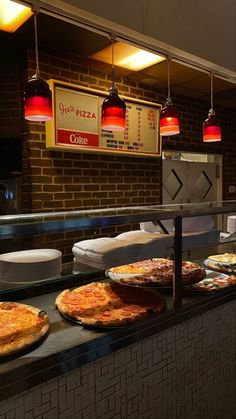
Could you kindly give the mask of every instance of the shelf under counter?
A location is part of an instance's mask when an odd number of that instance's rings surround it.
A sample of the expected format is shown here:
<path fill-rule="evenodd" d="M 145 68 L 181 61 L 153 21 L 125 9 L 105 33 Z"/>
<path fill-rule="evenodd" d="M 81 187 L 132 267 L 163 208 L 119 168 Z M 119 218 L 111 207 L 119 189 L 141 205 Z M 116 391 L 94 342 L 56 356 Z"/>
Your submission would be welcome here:
<path fill-rule="evenodd" d="M 105 331 L 85 328 L 64 319 L 55 307 L 55 299 L 59 292 L 57 291 L 24 299 L 22 303 L 38 307 L 46 311 L 50 319 L 50 331 L 42 342 L 26 352 L 1 360 L 0 367 L 0 399 L 4 399 L 19 393 L 52 378 L 56 377 L 111 353 L 190 319 L 236 298 L 236 290 L 232 288 L 209 295 L 191 295 L 183 297 L 183 308 L 177 312 L 173 312 L 173 300 L 171 295 L 165 293 L 168 310 L 160 315 L 153 315 L 141 321 L 125 326 Z"/>

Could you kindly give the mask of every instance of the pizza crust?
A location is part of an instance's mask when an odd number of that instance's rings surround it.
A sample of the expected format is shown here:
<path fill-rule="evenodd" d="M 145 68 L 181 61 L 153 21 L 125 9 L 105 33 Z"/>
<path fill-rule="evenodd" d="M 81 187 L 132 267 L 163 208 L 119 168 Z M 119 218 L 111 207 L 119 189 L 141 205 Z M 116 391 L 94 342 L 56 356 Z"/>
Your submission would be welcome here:
<path fill-rule="evenodd" d="M 71 292 L 70 291 L 69 289 L 66 289 L 59 294 L 56 299 L 55 304 L 59 311 L 60 311 L 67 316 L 71 316 L 71 314 L 68 310 L 66 305 L 63 304 L 63 300 L 64 294 L 65 296 L 67 292 Z M 77 318 L 75 317 L 74 317 L 75 319 Z"/>

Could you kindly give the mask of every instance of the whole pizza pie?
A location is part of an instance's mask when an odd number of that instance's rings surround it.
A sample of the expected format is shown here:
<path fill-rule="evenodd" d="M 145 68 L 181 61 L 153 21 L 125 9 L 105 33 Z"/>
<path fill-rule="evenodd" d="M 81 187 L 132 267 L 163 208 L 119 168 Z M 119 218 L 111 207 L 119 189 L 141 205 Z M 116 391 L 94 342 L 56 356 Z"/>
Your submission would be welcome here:
<path fill-rule="evenodd" d="M 208 268 L 219 271 L 219 272 L 228 273 L 235 273 L 236 271 L 236 254 L 230 253 L 223 253 L 225 254 L 220 254 L 208 256 L 208 258 L 204 263 Z"/>
<path fill-rule="evenodd" d="M 173 260 L 169 259 L 160 258 L 156 258 L 145 262 L 145 274 L 138 274 L 134 275 L 130 275 L 134 265 L 136 264 L 131 265 L 131 270 L 129 265 L 124 266 L 121 270 L 123 274 L 126 270 L 127 277 L 122 275 L 119 279 L 119 282 L 126 284 L 134 285 L 147 286 L 173 286 Z M 182 261 L 182 285 L 192 284 L 200 281 L 205 278 L 206 274 L 205 269 L 193 262 L 187 261 Z M 113 272 L 119 272 L 119 267 L 115 268 L 112 268 Z"/>
<path fill-rule="evenodd" d="M 125 287 L 118 283 L 109 283 L 95 282 L 82 286 L 71 291 L 68 289 L 59 294 L 56 300 L 56 305 L 59 311 L 65 316 L 78 321 L 83 325 L 104 327 L 111 326 L 120 326 L 146 317 L 151 313 L 161 313 L 166 307 L 164 298 L 155 291 L 149 290 L 136 289 Z"/>
<path fill-rule="evenodd" d="M 34 307 L 28 305 L 15 302 L 0 302 L 0 357 L 11 355 L 26 348 L 41 339 L 47 332 L 49 328 L 49 320 L 46 312 Z"/>

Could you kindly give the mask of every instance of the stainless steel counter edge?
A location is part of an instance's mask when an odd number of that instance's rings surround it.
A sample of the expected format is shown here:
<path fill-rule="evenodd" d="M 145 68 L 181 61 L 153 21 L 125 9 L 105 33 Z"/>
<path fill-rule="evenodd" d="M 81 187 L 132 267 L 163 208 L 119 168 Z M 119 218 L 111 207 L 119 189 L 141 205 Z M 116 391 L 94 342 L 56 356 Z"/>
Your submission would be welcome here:
<path fill-rule="evenodd" d="M 209 202 L 189 204 L 158 205 L 134 207 L 125 207 L 117 208 L 88 210 L 65 212 L 40 213 L 0 216 L 0 239 L 21 235 L 29 235 L 46 233 L 65 232 L 70 232 L 75 230 L 92 229 L 92 228 L 134 223 L 148 221 L 154 221 L 172 219 L 179 217 L 186 217 L 221 214 L 232 213 L 236 211 L 236 201 L 223 201 L 219 202 Z"/>
<path fill-rule="evenodd" d="M 154 315 L 142 321 L 123 327 L 107 331 L 96 331 L 84 328 L 78 325 L 73 324 L 61 317 L 54 305 L 55 298 L 59 291 L 25 300 L 21 302 L 43 308 L 48 312 L 51 323 L 51 329 L 48 335 L 42 343 L 32 348 L 25 353 L 21 353 L 8 359 L 2 359 L 0 366 L 0 400 L 2 400 L 26 390 L 45 381 L 66 373 L 72 370 L 102 357 L 122 348 L 146 338 L 217 307 L 230 301 L 236 298 L 236 290 L 232 288 L 230 289 L 221 291 L 217 294 L 200 296 L 195 295 L 185 298 L 183 308 L 178 312 L 171 310 L 172 300 L 171 296 L 167 296 L 167 301 L 169 310 L 160 315 Z"/>

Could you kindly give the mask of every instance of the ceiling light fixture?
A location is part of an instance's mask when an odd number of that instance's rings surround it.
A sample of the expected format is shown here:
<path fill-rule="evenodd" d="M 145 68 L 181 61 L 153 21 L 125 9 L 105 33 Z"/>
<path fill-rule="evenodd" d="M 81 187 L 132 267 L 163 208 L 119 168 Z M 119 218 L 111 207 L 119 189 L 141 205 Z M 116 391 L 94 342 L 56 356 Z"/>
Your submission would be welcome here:
<path fill-rule="evenodd" d="M 34 18 L 35 40 L 35 50 L 36 68 L 36 72 L 27 82 L 24 89 L 24 103 L 25 119 L 32 121 L 46 121 L 52 119 L 52 98 L 51 91 L 48 84 L 44 79 L 40 77 L 39 72 L 38 47 L 37 21 L 37 15 L 38 11 L 34 10 Z"/>
<path fill-rule="evenodd" d="M 136 47 L 132 45 L 119 41 L 114 44 L 114 60 L 115 65 L 129 70 L 135 71 L 139 71 L 143 69 L 158 63 L 166 59 L 164 57 Z M 111 64 L 111 45 L 94 54 L 90 58 L 110 64 Z"/>
<path fill-rule="evenodd" d="M 110 89 L 110 92 L 107 98 L 103 101 L 102 106 L 102 110 L 101 127 L 103 130 L 116 131 L 121 131 L 125 129 L 126 111 L 126 105 L 124 100 L 118 96 L 118 90 L 114 83 L 115 79 L 114 66 L 114 41 L 111 37 L 112 47 L 112 85 Z"/>
<path fill-rule="evenodd" d="M 6 31 L 11 33 L 16 31 L 32 14 L 32 12 L 30 8 L 9 0 L 1 0 L 0 5 L 0 30 Z"/>
<path fill-rule="evenodd" d="M 210 73 L 211 83 L 211 107 L 208 114 L 208 118 L 204 121 L 203 126 L 203 142 L 217 142 L 221 141 L 221 128 L 219 123 L 215 115 L 215 112 L 213 106 L 213 73 Z"/>
<path fill-rule="evenodd" d="M 175 135 L 180 133 L 180 125 L 178 115 L 176 109 L 173 104 L 172 100 L 170 96 L 170 59 L 171 58 L 167 57 L 168 82 L 168 96 L 166 100 L 164 108 L 162 108 L 160 115 L 160 135 L 162 136 L 166 136 Z"/>

